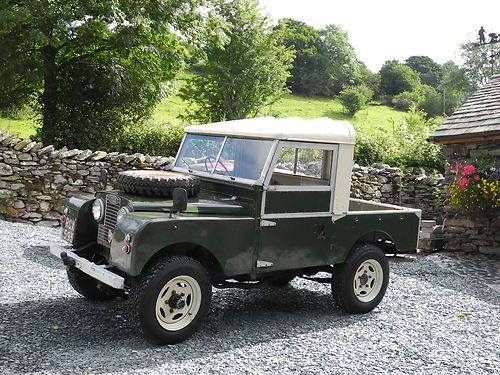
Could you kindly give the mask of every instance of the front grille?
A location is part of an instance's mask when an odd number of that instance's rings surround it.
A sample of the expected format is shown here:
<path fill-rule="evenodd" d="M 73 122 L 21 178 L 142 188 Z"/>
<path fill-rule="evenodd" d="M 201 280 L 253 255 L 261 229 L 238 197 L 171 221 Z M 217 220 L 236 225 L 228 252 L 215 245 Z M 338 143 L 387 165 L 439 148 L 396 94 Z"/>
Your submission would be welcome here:
<path fill-rule="evenodd" d="M 74 235 L 75 224 L 75 220 L 71 218 L 67 215 L 65 220 L 62 224 L 62 235 L 63 239 L 70 243 L 73 243 Z"/>
<path fill-rule="evenodd" d="M 119 196 L 108 194 L 105 201 L 105 208 L 104 219 L 103 223 L 98 225 L 98 236 L 97 241 L 98 243 L 107 247 L 110 247 L 111 241 L 109 241 L 110 237 L 110 233 L 114 231 L 117 221 L 117 216 L 118 212 L 121 207 L 121 200 Z"/>

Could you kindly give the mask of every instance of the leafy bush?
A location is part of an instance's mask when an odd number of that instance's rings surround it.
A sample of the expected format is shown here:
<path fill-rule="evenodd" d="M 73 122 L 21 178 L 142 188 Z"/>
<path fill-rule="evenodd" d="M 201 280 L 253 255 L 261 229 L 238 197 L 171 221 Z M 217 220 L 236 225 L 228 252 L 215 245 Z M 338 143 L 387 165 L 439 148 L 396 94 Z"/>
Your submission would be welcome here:
<path fill-rule="evenodd" d="M 420 79 L 417 73 L 410 68 L 409 66 L 401 64 L 396 60 L 392 60 L 385 63 L 380 70 L 380 90 L 382 94 L 397 95 L 406 91 L 412 91 L 419 85 Z"/>
<path fill-rule="evenodd" d="M 417 107 L 423 98 L 422 92 L 416 91 L 406 91 L 399 94 L 392 99 L 392 104 L 395 108 L 403 111 L 407 111 L 413 107 Z"/>
<path fill-rule="evenodd" d="M 393 98 L 395 98 L 391 95 L 380 95 L 378 99 L 381 104 L 386 106 L 390 107 L 394 106 L 393 102 Z"/>
<path fill-rule="evenodd" d="M 424 111 L 429 116 L 434 116 L 441 115 L 443 111 L 443 103 L 441 95 L 433 87 L 426 85 L 419 85 L 412 91 L 405 91 L 394 97 L 392 101 L 392 105 L 399 110 L 407 111 L 413 107 Z"/>
<path fill-rule="evenodd" d="M 116 151 L 131 153 L 140 153 L 158 156 L 175 156 L 181 142 L 183 135 L 183 127 L 178 125 L 162 124 L 161 126 L 145 125 L 140 125 L 127 128 L 118 138 L 112 148 Z"/>
<path fill-rule="evenodd" d="M 355 88 L 359 90 L 359 91 L 366 99 L 366 103 L 369 103 L 372 99 L 374 96 L 374 90 L 372 89 L 368 86 L 364 84 L 362 84 L 355 87 Z"/>
<path fill-rule="evenodd" d="M 367 165 L 377 162 L 381 162 L 396 166 L 406 166 L 421 167 L 429 169 L 442 169 L 443 163 L 441 146 L 427 142 L 427 139 L 435 129 L 436 125 L 435 121 L 431 119 L 427 119 L 424 112 L 412 109 L 404 121 L 397 123 L 393 122 L 392 127 L 392 132 L 388 132 L 387 129 L 381 129 L 376 133 L 358 133 L 357 140 L 357 144 L 355 148 L 355 161 L 360 164 Z"/>
<path fill-rule="evenodd" d="M 469 216 L 482 216 L 490 214 L 495 214 L 500 211 L 500 167 L 496 166 L 490 166 L 483 169 L 478 168 L 472 164 L 458 164 L 451 169 L 456 176 L 450 187 L 449 193 L 450 199 L 450 204 L 456 208 L 463 214 Z"/>
<path fill-rule="evenodd" d="M 17 120 L 22 118 L 24 114 L 24 108 L 16 105 L 11 105 L 9 106 L 4 108 L 0 108 L 0 116 L 3 117 Z"/>
<path fill-rule="evenodd" d="M 355 157 L 354 155 L 355 162 L 361 165 L 370 165 L 377 162 L 382 162 L 385 160 L 388 153 L 387 148 L 391 143 L 390 136 L 386 133 L 381 132 L 376 134 L 368 133 L 358 133 L 356 138 L 355 153 Z"/>
<path fill-rule="evenodd" d="M 443 114 L 443 100 L 442 95 L 433 88 L 429 86 L 424 86 L 425 88 L 422 100 L 418 104 L 418 108 L 426 112 L 428 116 L 438 116 Z"/>
<path fill-rule="evenodd" d="M 358 87 L 347 88 L 343 90 L 340 94 L 339 98 L 342 105 L 344 106 L 351 116 L 364 107 L 373 95 L 373 91 L 365 86 L 356 86 Z"/>

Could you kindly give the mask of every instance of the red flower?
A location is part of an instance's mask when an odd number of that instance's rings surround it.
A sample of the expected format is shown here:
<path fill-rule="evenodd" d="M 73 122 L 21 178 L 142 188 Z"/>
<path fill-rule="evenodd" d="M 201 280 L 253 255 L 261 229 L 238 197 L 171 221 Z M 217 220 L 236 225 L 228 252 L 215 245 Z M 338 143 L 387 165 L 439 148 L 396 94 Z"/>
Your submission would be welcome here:
<path fill-rule="evenodd" d="M 456 165 L 452 168 L 452 172 L 454 172 L 456 174 L 459 170 L 460 169 L 463 167 L 462 164 L 458 164 Z"/>
<path fill-rule="evenodd" d="M 469 175 L 475 173 L 476 169 L 473 165 L 468 165 L 464 166 L 462 171 L 462 175 Z"/>
<path fill-rule="evenodd" d="M 479 175 L 475 175 L 474 178 L 475 181 L 479 181 L 480 180 L 480 176 Z"/>
<path fill-rule="evenodd" d="M 464 189 L 465 189 L 466 184 L 469 183 L 470 180 L 468 178 L 462 177 L 459 180 L 459 184 L 463 190 Z"/>

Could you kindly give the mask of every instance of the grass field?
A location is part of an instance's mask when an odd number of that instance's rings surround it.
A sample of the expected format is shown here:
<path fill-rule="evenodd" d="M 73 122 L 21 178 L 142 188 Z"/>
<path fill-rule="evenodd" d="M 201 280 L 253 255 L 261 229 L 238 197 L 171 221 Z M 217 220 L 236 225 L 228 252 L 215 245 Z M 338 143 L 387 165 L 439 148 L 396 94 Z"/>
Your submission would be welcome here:
<path fill-rule="evenodd" d="M 306 118 L 329 117 L 333 119 L 350 120 L 358 131 L 363 131 L 375 128 L 385 128 L 391 126 L 391 119 L 397 122 L 405 117 L 405 112 L 397 111 L 392 108 L 374 103 L 369 105 L 352 117 L 345 113 L 340 103 L 334 99 L 326 98 L 310 98 L 291 95 L 287 95 L 271 106 L 264 108 L 261 112 L 262 115 L 272 115 L 282 117 L 299 117 Z M 168 123 L 176 124 L 180 124 L 183 122 L 177 117 L 185 112 L 188 105 L 177 96 L 174 96 L 159 103 L 150 121 L 159 126 L 168 126 Z M 27 138 L 35 133 L 35 124 L 34 120 L 28 118 L 24 118 L 17 120 L 5 118 L 0 118 L 0 130 L 6 130 L 17 135 L 22 138 Z"/>
<path fill-rule="evenodd" d="M 21 138 L 28 138 L 34 134 L 36 130 L 34 121 L 29 119 L 16 119 L 4 118 L 0 117 L 0 130 L 6 130 L 11 133 L 16 135 Z"/>

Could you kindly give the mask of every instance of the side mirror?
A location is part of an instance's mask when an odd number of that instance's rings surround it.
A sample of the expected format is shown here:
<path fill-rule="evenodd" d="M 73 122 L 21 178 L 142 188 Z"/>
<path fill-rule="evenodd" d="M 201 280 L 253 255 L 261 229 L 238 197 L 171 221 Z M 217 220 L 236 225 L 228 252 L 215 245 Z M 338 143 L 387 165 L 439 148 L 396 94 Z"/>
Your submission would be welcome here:
<path fill-rule="evenodd" d="M 108 178 L 108 172 L 105 168 L 101 169 L 100 174 L 99 187 L 103 190 L 105 190 L 107 186 Z"/>
<path fill-rule="evenodd" d="M 173 198 L 173 205 L 171 211 L 171 213 L 182 212 L 186 210 L 187 208 L 187 193 L 186 189 L 182 188 L 174 188 L 172 196 Z"/>

